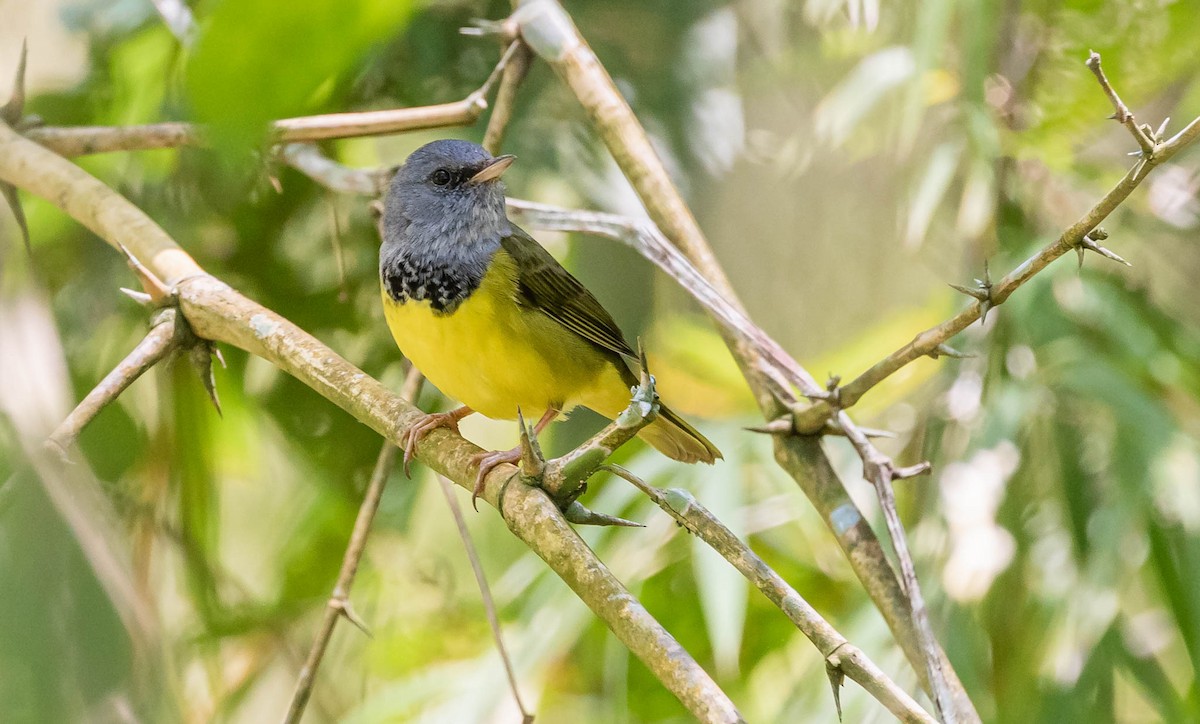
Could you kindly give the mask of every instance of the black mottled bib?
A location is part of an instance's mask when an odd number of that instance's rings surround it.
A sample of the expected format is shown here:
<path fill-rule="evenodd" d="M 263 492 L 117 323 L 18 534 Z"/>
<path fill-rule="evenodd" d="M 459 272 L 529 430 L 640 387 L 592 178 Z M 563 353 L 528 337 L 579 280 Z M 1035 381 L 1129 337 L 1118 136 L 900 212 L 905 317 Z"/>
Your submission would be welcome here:
<path fill-rule="evenodd" d="M 448 261 L 408 254 L 400 253 L 392 256 L 381 265 L 381 278 L 384 289 L 396 303 L 401 304 L 411 301 L 428 301 L 432 310 L 440 315 L 453 313 L 480 285 L 486 272 L 491 253 L 476 262 L 459 259 Z"/>

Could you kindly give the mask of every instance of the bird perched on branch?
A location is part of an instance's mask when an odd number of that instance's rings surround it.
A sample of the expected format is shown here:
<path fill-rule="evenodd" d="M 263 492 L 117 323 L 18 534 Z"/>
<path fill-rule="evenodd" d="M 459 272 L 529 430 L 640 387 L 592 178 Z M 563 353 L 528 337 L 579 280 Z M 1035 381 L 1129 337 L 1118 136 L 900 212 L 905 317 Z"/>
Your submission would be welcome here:
<path fill-rule="evenodd" d="M 465 406 L 452 411 L 428 415 L 408 432 L 405 447 L 406 468 L 418 440 L 439 426 L 457 430 L 458 421 L 475 411 L 493 419 L 515 419 L 519 409 L 544 413 L 535 428 L 539 433 L 549 422 L 580 404 L 612 419 L 628 405 L 638 358 L 602 304 L 537 242 L 507 218 L 502 175 L 515 159 L 509 155 L 494 157 L 477 143 L 440 139 L 415 150 L 393 178 L 384 206 L 380 270 L 385 318 L 399 348 L 432 383 Z M 712 463 L 722 455 L 710 441 L 666 406 L 661 406 L 659 417 L 638 435 L 670 458 L 689 463 Z M 518 461 L 520 448 L 480 455 L 474 495 L 480 494 L 486 474 L 499 463 Z"/>

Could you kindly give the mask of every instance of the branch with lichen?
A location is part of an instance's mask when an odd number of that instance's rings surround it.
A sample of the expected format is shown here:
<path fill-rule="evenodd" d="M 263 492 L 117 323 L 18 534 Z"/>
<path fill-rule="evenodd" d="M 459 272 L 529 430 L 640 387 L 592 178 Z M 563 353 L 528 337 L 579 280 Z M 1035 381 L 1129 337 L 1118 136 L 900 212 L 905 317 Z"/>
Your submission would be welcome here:
<path fill-rule="evenodd" d="M 246 298 L 206 272 L 141 210 L 80 168 L 0 123 L 0 181 L 51 201 L 114 247 L 124 246 L 175 293 L 179 308 L 195 333 L 204 339 L 233 345 L 266 359 L 313 389 L 395 444 L 423 413 L 284 318 Z M 736 708 L 705 671 L 599 561 L 544 492 L 513 479 L 517 468 L 502 464 L 488 475 L 481 497 L 499 510 L 510 530 L 548 564 L 693 715 L 706 722 L 740 722 Z M 474 488 L 476 447 L 449 431 L 436 429 L 417 445 L 417 459 L 467 489 Z"/>

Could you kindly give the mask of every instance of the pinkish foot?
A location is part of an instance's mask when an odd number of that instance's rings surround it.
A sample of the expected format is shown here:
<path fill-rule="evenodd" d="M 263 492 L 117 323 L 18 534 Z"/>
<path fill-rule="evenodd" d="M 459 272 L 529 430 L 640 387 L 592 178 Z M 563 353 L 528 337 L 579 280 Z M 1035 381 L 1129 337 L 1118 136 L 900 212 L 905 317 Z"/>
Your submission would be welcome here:
<path fill-rule="evenodd" d="M 410 469 L 410 463 L 415 453 L 415 447 L 418 442 L 435 429 L 440 428 L 448 428 L 458 433 L 458 422 L 474 411 L 465 406 L 446 412 L 429 414 L 423 419 L 411 427 L 404 435 L 404 449 L 403 466 L 406 477 L 411 478 Z"/>
<path fill-rule="evenodd" d="M 522 452 L 519 446 L 509 450 L 479 453 L 473 457 L 473 462 L 478 463 L 479 467 L 471 499 L 473 508 L 477 511 L 477 498 L 483 492 L 487 475 L 496 467 L 505 463 L 511 463 L 515 464 L 520 461 Z"/>

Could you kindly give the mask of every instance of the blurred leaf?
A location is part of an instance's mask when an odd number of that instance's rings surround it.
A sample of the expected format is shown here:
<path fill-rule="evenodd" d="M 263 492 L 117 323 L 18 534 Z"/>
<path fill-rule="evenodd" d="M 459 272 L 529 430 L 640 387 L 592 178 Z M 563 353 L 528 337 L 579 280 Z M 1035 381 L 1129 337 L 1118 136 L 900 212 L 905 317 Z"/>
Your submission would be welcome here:
<path fill-rule="evenodd" d="M 906 245 L 911 248 L 918 247 L 924 240 L 935 212 L 942 201 L 950 185 L 963 150 L 963 143 L 947 142 L 937 145 L 929 155 L 929 159 L 922 177 L 918 183 L 909 208 L 905 239 Z"/>
<path fill-rule="evenodd" d="M 911 77 L 914 69 L 914 61 L 911 51 L 905 47 L 890 47 L 866 57 L 841 83 L 822 99 L 814 114 L 816 130 L 821 139 L 839 147 L 854 137 L 858 125 L 883 99 L 887 93 Z"/>
<path fill-rule="evenodd" d="M 995 201 L 994 172 L 991 158 L 976 158 L 970 165 L 960 203 L 956 229 L 961 234 L 969 238 L 977 238 L 991 227 Z"/>
<path fill-rule="evenodd" d="M 226 149 L 253 147 L 265 137 L 268 121 L 314 112 L 336 93 L 333 85 L 350 77 L 354 65 L 366 51 L 397 31 L 413 9 L 410 1 L 376 2 L 369 0 L 300 0 L 282 4 L 269 0 L 222 0 L 201 23 L 202 30 L 187 67 L 187 89 L 198 119 L 215 127 L 215 140 Z"/>
<path fill-rule="evenodd" d="M 899 128 L 899 136 L 902 148 L 906 150 L 911 149 L 919 131 L 927 100 L 925 74 L 936 69 L 944 51 L 943 46 L 956 5 L 952 0 L 929 0 L 921 3 L 916 13 L 915 32 L 910 52 L 910 72 L 914 82 L 910 83 L 905 98 Z"/>

